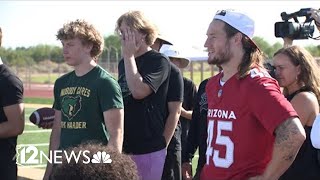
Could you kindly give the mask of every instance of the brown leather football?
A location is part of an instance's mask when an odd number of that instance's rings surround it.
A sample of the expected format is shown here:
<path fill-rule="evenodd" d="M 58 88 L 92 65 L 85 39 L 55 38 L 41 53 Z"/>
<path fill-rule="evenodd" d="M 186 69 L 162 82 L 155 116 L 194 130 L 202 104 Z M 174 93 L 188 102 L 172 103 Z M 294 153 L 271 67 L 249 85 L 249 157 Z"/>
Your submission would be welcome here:
<path fill-rule="evenodd" d="M 31 113 L 29 119 L 31 122 L 39 127 L 44 127 L 49 128 L 48 125 L 49 124 L 53 124 L 52 122 L 54 121 L 55 113 L 54 109 L 53 108 L 43 107 L 44 108 L 40 108 Z"/>

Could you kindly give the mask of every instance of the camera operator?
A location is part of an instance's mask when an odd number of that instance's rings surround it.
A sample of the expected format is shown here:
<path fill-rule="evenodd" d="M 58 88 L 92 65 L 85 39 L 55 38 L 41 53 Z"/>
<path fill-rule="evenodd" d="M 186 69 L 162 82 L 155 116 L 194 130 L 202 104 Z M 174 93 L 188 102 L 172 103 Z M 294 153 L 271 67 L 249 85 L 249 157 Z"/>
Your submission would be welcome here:
<path fill-rule="evenodd" d="M 280 180 L 303 179 L 309 179 L 311 180 L 320 179 L 320 163 L 319 159 L 320 155 L 319 151 L 312 146 L 311 137 L 311 131 L 317 131 L 317 138 L 319 138 L 319 130 L 312 130 L 315 119 L 319 113 L 320 95 L 320 70 L 315 59 L 312 56 L 306 49 L 296 46 L 292 46 L 293 39 L 301 39 L 294 36 L 283 34 L 284 47 L 276 52 L 273 59 L 275 70 L 275 76 L 278 81 L 280 86 L 284 88 L 283 93 L 293 106 L 298 114 L 306 132 L 306 140 L 303 144 L 298 153 L 295 160 L 288 170 L 281 176 Z M 320 32 L 320 11 L 315 9 L 310 9 L 303 14 L 309 19 L 309 23 L 312 19 Z M 302 9 L 296 13 L 298 16 Z"/>

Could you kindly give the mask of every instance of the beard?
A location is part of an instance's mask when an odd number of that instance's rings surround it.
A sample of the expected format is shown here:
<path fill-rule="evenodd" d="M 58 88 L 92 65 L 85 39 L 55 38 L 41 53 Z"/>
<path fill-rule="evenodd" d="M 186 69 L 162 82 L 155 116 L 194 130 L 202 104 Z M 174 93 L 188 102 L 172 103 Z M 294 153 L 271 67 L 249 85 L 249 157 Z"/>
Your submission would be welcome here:
<path fill-rule="evenodd" d="M 232 54 L 230 50 L 230 46 L 228 42 L 225 47 L 222 49 L 225 51 L 222 51 L 214 53 L 213 58 L 212 56 L 210 57 L 209 55 L 208 60 L 208 64 L 213 65 L 215 65 L 222 66 L 220 65 L 225 64 L 229 62 L 232 57 Z"/>

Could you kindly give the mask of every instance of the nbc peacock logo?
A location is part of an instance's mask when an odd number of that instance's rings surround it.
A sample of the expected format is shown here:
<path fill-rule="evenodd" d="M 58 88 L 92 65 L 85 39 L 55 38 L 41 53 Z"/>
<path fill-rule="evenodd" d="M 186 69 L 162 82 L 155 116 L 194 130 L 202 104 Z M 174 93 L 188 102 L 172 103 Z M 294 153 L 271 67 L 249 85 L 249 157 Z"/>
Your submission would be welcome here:
<path fill-rule="evenodd" d="M 111 160 L 110 155 L 103 151 L 102 152 L 98 151 L 95 155 L 94 153 L 92 160 L 91 158 L 91 163 L 110 163 L 112 162 L 112 158 Z"/>

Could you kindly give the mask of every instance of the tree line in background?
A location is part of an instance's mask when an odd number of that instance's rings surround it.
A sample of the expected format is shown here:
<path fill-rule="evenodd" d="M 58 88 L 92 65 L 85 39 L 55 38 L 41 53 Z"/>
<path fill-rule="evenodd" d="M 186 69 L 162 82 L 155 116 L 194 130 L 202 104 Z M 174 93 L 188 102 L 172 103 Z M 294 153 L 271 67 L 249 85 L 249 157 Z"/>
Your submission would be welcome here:
<path fill-rule="evenodd" d="M 38 64 L 39 63 L 46 60 L 49 60 L 56 63 L 63 63 L 63 58 L 62 51 L 61 47 L 49 45 L 36 45 L 38 46 L 26 47 L 18 47 L 14 49 L 10 48 L 6 49 L 2 47 L 0 50 L 0 54 L 2 59 L 6 64 L 14 66 L 21 66 Z M 101 62 L 113 63 L 118 61 L 121 57 L 121 44 L 119 36 L 115 35 L 111 35 L 104 38 L 105 43 L 105 47 L 103 52 L 99 60 Z M 254 37 L 253 39 L 263 52 L 266 54 L 267 58 L 271 58 L 276 51 L 282 47 L 282 44 L 278 42 L 274 44 L 270 44 L 261 37 Z M 304 47 L 315 57 L 320 57 L 320 45 L 316 46 L 311 46 Z"/>
<path fill-rule="evenodd" d="M 63 58 L 62 49 L 61 47 L 52 45 L 46 45 L 40 44 L 40 45 L 28 47 L 18 47 L 14 49 L 10 48 L 6 48 L 0 47 L 0 54 L 1 58 L 4 62 L 6 64 L 14 66 L 19 66 L 32 65 L 37 64 L 43 61 L 49 60 L 55 63 L 60 63 L 64 62 Z M 121 43 L 119 37 L 116 35 L 111 35 L 104 38 L 105 45 L 104 50 L 99 59 L 104 62 L 108 61 L 109 62 L 117 62 L 121 55 Z"/>

